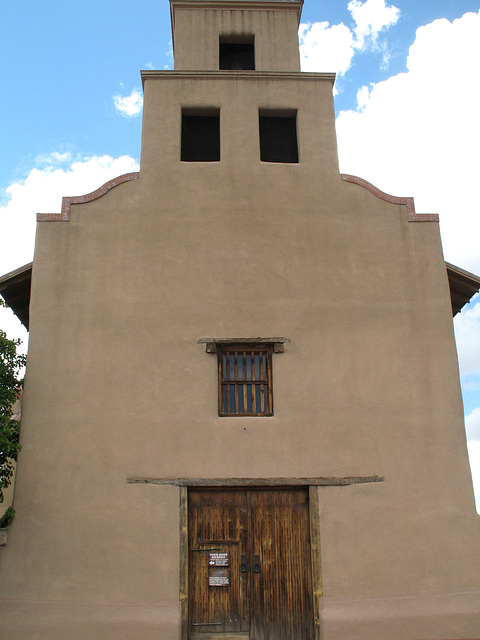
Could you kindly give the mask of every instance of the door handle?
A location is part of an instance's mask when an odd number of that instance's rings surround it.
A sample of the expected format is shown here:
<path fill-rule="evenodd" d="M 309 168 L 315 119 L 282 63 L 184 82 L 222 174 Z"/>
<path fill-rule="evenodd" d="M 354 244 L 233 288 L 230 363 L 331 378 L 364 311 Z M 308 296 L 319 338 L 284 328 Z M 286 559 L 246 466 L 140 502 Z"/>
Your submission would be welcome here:
<path fill-rule="evenodd" d="M 260 559 L 260 555 L 256 554 L 254 556 L 253 568 L 252 566 L 254 574 L 255 573 L 260 573 L 261 569 Z"/>
<path fill-rule="evenodd" d="M 246 554 L 241 554 L 241 559 L 239 567 L 241 573 L 246 573 L 248 569 L 247 558 Z"/>

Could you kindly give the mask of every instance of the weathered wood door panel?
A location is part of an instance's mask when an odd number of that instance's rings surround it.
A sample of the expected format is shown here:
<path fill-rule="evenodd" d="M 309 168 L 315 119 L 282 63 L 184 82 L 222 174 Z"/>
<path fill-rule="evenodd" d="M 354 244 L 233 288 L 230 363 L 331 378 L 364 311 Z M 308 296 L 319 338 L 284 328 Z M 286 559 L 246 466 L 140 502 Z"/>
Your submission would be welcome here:
<path fill-rule="evenodd" d="M 189 491 L 189 611 L 190 627 L 192 632 L 248 631 L 248 598 L 245 592 L 248 586 L 244 576 L 239 570 L 241 551 L 246 545 L 246 493 L 234 491 L 216 491 Z M 210 574 L 215 573 L 209 565 L 211 553 L 228 553 L 228 586 L 209 586 Z"/>
<path fill-rule="evenodd" d="M 193 490 L 189 492 L 189 612 L 191 635 L 235 632 L 249 634 L 250 640 L 311 640 L 313 633 L 312 589 L 309 538 L 308 492 L 303 489 L 278 489 L 216 490 Z M 208 568 L 217 553 L 228 554 L 228 567 Z M 221 587 L 208 582 L 213 573 L 218 572 Z"/>
<path fill-rule="evenodd" d="M 252 574 L 253 604 L 251 620 L 252 633 L 251 638 L 257 640 L 310 640 L 313 636 L 313 611 L 309 532 L 308 496 L 307 490 L 281 490 L 277 491 L 261 490 L 250 493 L 250 529 L 254 557 L 258 554 L 260 562 L 260 572 Z"/>

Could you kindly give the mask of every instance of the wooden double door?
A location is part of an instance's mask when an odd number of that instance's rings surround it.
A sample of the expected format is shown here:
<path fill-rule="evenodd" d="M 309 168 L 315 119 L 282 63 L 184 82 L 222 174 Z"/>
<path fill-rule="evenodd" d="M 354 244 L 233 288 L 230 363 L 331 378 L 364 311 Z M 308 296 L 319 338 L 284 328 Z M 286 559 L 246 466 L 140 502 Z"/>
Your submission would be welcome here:
<path fill-rule="evenodd" d="M 251 640 L 312 640 L 313 634 L 312 572 L 310 558 L 308 489 L 262 489 L 190 490 L 188 499 L 189 563 L 189 622 L 190 638 L 229 637 L 233 634 Z"/>

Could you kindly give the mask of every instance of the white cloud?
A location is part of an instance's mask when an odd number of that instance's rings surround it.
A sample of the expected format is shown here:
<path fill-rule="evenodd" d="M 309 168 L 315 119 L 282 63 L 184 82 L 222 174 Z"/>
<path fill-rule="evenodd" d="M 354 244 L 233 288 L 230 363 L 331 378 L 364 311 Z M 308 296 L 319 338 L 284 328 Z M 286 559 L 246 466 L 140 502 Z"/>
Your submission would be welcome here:
<path fill-rule="evenodd" d="M 454 324 L 462 386 L 464 391 L 478 391 L 479 400 L 480 404 L 480 294 L 475 297 L 477 301 L 473 307 L 462 312 L 455 317 Z M 469 458 L 476 498 L 477 510 L 480 514 L 480 406 L 477 407 L 465 418 L 465 422 L 468 444 Z"/>
<path fill-rule="evenodd" d="M 470 377 L 472 388 L 475 388 L 475 378 L 480 382 L 480 295 L 475 298 L 477 301 L 473 308 L 467 309 L 456 315 L 454 322 L 455 333 L 461 377 L 467 381 Z"/>
<path fill-rule="evenodd" d="M 469 415 L 465 417 L 465 421 L 467 436 L 470 441 L 477 440 L 480 447 L 480 406 L 472 411 Z M 479 452 L 480 455 L 480 449 Z M 480 458 L 479 461 L 480 464 Z M 480 468 L 479 471 L 480 474 Z"/>
<path fill-rule="evenodd" d="M 472 476 L 473 484 L 476 489 L 475 493 L 476 497 L 476 510 L 480 515 L 480 490 L 479 492 L 480 484 L 480 442 L 476 440 L 472 440 L 468 442 L 468 450 L 471 470 Z"/>
<path fill-rule="evenodd" d="M 357 93 L 357 104 L 360 111 L 364 110 L 368 104 L 370 97 L 370 90 L 368 86 L 362 86 Z"/>
<path fill-rule="evenodd" d="M 338 25 L 331 25 L 327 22 L 304 23 L 300 24 L 299 35 L 301 65 L 302 71 L 316 71 L 333 72 L 343 76 L 351 66 L 353 57 L 356 51 L 363 51 L 367 49 L 377 49 L 382 52 L 382 69 L 388 65 L 389 57 L 388 49 L 385 44 L 378 45 L 378 36 L 385 29 L 395 24 L 400 16 L 400 11 L 396 7 L 385 5 L 385 0 L 367 0 L 363 3 L 358 0 L 353 0 L 347 5 L 355 24 L 353 31 L 342 23 Z"/>
<path fill-rule="evenodd" d="M 125 117 L 135 117 L 141 113 L 143 106 L 143 96 L 141 90 L 134 88 L 130 95 L 122 97 L 123 96 L 117 95 L 113 96 L 114 105 L 116 110 Z"/>
<path fill-rule="evenodd" d="M 341 112 L 336 120 L 341 170 L 345 172 L 360 175 L 388 193 L 414 196 L 418 212 L 439 212 L 446 260 L 480 274 L 480 202 L 477 185 L 480 168 L 480 121 L 478 117 L 480 94 L 477 78 L 480 64 L 480 14 L 469 13 L 451 23 L 446 20 L 438 20 L 418 30 L 408 58 L 408 71 L 373 86 L 367 95 L 365 90 L 360 90 L 358 110 Z"/>
<path fill-rule="evenodd" d="M 174 40 L 170 39 L 168 46 L 165 52 L 165 55 L 168 61 L 167 64 L 165 64 L 163 68 L 166 70 L 168 69 L 172 69 L 174 66 L 173 44 L 173 41 Z"/>
<path fill-rule="evenodd" d="M 376 45 L 380 32 L 389 27 L 395 25 L 400 16 L 400 10 L 394 6 L 387 6 L 384 0 L 367 0 L 363 3 L 358 0 L 353 0 L 348 4 L 348 8 L 356 25 L 354 30 L 355 36 L 355 48 L 362 50 L 366 47 Z"/>
<path fill-rule="evenodd" d="M 26 354 L 28 347 L 28 333 L 25 327 L 21 323 L 19 319 L 15 316 L 12 310 L 8 308 L 0 307 L 0 329 L 5 332 L 9 339 L 21 339 L 21 344 L 17 349 L 18 353 Z"/>
<path fill-rule="evenodd" d="M 354 47 L 353 35 L 349 28 L 342 24 L 330 26 L 328 22 L 302 23 L 299 30 L 300 51 L 302 71 L 317 71 L 334 72 L 340 75 L 345 73 L 350 67 L 352 58 L 355 52 Z"/>
<path fill-rule="evenodd" d="M 35 163 L 37 168 L 41 165 L 54 166 L 58 166 L 72 162 L 72 156 L 70 152 L 63 152 L 63 153 L 55 151 L 51 153 L 35 157 Z"/>

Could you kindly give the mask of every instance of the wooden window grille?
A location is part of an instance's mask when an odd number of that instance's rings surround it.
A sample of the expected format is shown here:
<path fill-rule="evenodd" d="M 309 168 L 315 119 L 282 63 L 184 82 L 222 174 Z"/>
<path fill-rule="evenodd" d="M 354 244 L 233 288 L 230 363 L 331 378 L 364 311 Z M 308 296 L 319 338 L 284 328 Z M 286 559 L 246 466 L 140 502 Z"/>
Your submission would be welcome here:
<path fill-rule="evenodd" d="M 218 350 L 219 396 L 219 416 L 266 416 L 273 415 L 272 362 L 272 347 L 258 347 L 237 345 L 225 347 Z"/>

